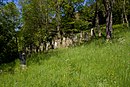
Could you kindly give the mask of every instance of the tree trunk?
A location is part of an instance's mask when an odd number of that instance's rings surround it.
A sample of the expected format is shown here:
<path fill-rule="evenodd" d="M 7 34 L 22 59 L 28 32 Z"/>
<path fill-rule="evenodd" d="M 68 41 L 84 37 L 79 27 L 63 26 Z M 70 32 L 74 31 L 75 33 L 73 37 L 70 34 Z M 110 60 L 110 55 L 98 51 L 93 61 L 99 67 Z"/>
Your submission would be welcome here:
<path fill-rule="evenodd" d="M 45 52 L 46 48 L 46 41 L 43 41 L 43 52 Z"/>
<path fill-rule="evenodd" d="M 16 41 L 16 45 L 17 49 L 16 47 L 17 51 L 17 55 L 16 53 L 17 57 L 19 57 L 19 53 L 18 46 L 18 39 L 16 35 L 15 34 Z"/>
<path fill-rule="evenodd" d="M 113 22 L 112 17 L 112 12 L 111 10 L 110 17 L 110 21 L 109 19 L 110 23 L 110 30 L 112 34 L 113 31 L 112 26 Z"/>
<path fill-rule="evenodd" d="M 125 20 L 127 24 L 127 27 L 129 27 L 129 23 L 127 17 L 125 6 L 126 5 L 126 1 L 124 0 L 123 4 L 123 8 Z"/>
<path fill-rule="evenodd" d="M 124 21 L 124 14 L 122 12 L 122 20 L 123 26 L 125 22 Z"/>
<path fill-rule="evenodd" d="M 129 26 L 129 24 L 128 19 L 126 14 L 125 13 L 125 18 L 127 25 L 128 28 Z"/>
<path fill-rule="evenodd" d="M 32 44 L 30 44 L 30 54 L 32 54 Z M 24 47 L 24 49 L 25 49 L 25 48 Z"/>
<path fill-rule="evenodd" d="M 109 6 L 105 7 L 107 8 L 106 13 L 106 38 L 108 39 L 112 38 L 111 37 L 110 24 L 110 14 L 111 16 L 110 7 Z M 107 5 L 109 4 L 108 2 Z"/>
<path fill-rule="evenodd" d="M 60 30 L 60 10 L 59 1 L 57 0 L 57 31 L 58 35 L 57 33 L 59 39 L 60 37 L 61 39 Z"/>
<path fill-rule="evenodd" d="M 36 45 L 36 53 L 38 53 L 38 47 Z"/>
<path fill-rule="evenodd" d="M 47 40 L 49 34 L 47 33 L 49 32 L 48 25 L 48 13 L 49 15 L 48 10 L 48 1 L 46 1 L 46 5 L 45 14 L 45 28 L 46 26 L 45 34 L 46 38 L 45 39 Z"/>
<path fill-rule="evenodd" d="M 112 10 L 113 0 L 109 1 L 110 0 L 103 0 L 103 3 L 105 7 L 106 13 L 106 36 L 107 40 L 111 39 L 112 35 Z"/>
<path fill-rule="evenodd" d="M 98 32 L 98 36 L 101 37 L 101 32 L 99 22 L 99 17 L 97 17 L 97 27 L 96 25 Z"/>
<path fill-rule="evenodd" d="M 96 27 L 98 31 L 98 36 L 101 37 L 101 32 L 99 22 L 99 12 L 98 14 L 99 11 L 98 6 L 98 2 L 96 0 Z"/>

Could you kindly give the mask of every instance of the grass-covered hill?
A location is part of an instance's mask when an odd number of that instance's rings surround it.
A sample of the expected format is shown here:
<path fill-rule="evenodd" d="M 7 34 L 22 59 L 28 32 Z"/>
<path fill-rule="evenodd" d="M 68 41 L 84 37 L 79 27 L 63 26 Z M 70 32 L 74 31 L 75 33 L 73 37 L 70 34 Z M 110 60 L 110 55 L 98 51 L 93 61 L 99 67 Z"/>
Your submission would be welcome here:
<path fill-rule="evenodd" d="M 0 75 L 0 87 L 130 87 L 130 34 L 129 30 L 120 25 L 113 26 L 114 28 L 114 34 L 113 38 L 110 42 L 106 42 L 105 39 L 101 38 L 100 39 L 91 41 L 91 43 L 87 43 L 80 46 L 75 47 L 67 48 L 52 50 L 49 52 L 45 54 L 46 53 L 36 54 L 32 56 L 33 57 L 27 59 L 27 69 L 25 70 L 21 70 L 20 67 L 19 60 L 16 60 L 15 65 L 14 63 L 3 65 L 1 66 Z M 13 67 L 10 65 L 14 65 Z"/>

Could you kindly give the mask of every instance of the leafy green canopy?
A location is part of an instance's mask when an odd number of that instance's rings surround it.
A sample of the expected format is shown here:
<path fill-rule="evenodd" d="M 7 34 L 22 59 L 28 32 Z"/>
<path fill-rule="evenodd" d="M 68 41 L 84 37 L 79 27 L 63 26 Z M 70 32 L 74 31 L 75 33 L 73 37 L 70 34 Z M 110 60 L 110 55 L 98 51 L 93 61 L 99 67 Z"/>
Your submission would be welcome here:
<path fill-rule="evenodd" d="M 5 5 L 0 7 L 0 21 L 1 19 L 0 24 L 0 47 L 1 45 L 0 50 L 0 63 L 4 62 L 8 62 L 14 60 L 16 57 L 17 59 L 17 35 L 15 29 L 17 28 L 18 24 L 19 14 L 18 9 L 17 9 L 15 4 L 13 3 L 9 3 Z"/>

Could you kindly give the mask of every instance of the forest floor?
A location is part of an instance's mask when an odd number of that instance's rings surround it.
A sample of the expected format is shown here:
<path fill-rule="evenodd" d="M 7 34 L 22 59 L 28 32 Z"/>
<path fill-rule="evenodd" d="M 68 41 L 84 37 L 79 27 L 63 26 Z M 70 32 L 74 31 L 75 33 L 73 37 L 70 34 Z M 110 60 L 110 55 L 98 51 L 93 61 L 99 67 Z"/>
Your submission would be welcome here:
<path fill-rule="evenodd" d="M 115 25 L 116 26 L 113 26 L 114 30 L 113 32 L 114 34 L 113 39 L 109 42 L 105 42 L 107 41 L 103 38 L 93 40 L 91 43 L 86 43 L 79 46 L 74 47 L 51 50 L 47 53 L 35 54 L 30 58 L 27 59 L 27 68 L 23 70 L 20 67 L 19 59 L 14 62 L 15 63 L 5 64 L 0 67 L 0 87 L 130 87 L 130 30 L 127 29 L 120 25 Z"/>

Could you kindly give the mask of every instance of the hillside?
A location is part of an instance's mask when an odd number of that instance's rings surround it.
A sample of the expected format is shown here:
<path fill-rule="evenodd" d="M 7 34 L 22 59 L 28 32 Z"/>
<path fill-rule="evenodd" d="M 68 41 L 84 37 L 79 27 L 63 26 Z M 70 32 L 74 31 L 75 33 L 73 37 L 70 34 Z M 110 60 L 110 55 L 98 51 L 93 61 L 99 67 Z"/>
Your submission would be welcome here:
<path fill-rule="evenodd" d="M 0 87 L 130 87 L 130 36 L 130 32 L 126 29 L 119 25 L 115 25 L 117 26 L 113 26 L 114 30 L 114 38 L 109 42 L 105 42 L 107 41 L 103 38 L 98 39 L 100 40 L 94 40 L 89 43 L 86 43 L 76 47 L 74 47 L 59 49 L 51 50 L 47 53 L 43 53 L 35 54 L 30 58 L 27 59 L 27 69 L 25 70 L 21 70 L 20 67 L 19 60 L 17 60 L 13 63 L 1 66 L 0 77 Z"/>

